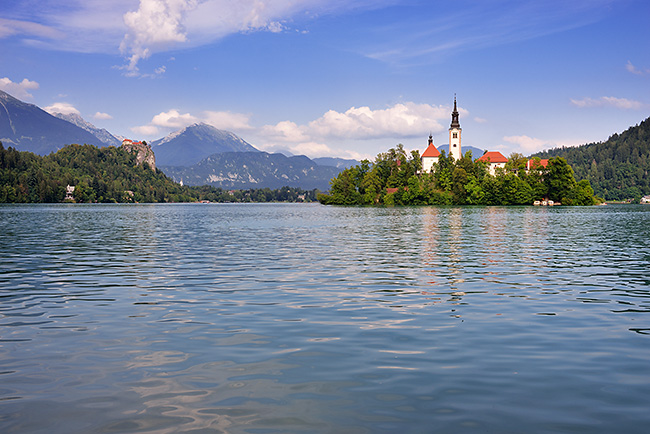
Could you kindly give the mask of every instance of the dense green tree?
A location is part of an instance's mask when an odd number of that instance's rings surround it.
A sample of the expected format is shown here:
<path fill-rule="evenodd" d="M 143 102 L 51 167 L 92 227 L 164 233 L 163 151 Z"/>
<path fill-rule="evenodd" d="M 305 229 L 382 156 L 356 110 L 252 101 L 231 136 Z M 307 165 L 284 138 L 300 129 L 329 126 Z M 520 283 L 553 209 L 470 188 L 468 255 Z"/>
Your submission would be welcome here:
<path fill-rule="evenodd" d="M 535 155 L 542 158 L 563 157 L 572 166 L 578 179 L 587 179 L 593 187 L 595 194 L 608 200 L 638 199 L 640 196 L 650 194 L 650 117 L 636 126 L 632 127 L 620 134 L 614 134 L 605 142 L 592 143 L 577 147 L 565 147 L 552 149 Z"/>
<path fill-rule="evenodd" d="M 27 152 L 20 152 L 11 147 L 5 148 L 0 142 L 0 203 L 63 202 L 67 185 L 75 186 L 74 195 L 75 202 L 186 202 L 204 200 L 216 202 L 285 201 L 316 201 L 317 190 L 308 191 L 287 187 L 276 190 L 265 189 L 235 192 L 234 194 L 210 186 L 196 187 L 181 186 L 170 179 L 159 170 L 153 171 L 146 164 L 137 166 L 134 155 L 120 148 L 110 147 L 99 148 L 88 145 L 69 145 L 56 152 L 44 157 Z"/>
<path fill-rule="evenodd" d="M 545 181 L 549 199 L 558 202 L 568 202 L 572 195 L 576 184 L 573 171 L 571 167 L 564 158 L 558 157 L 549 159 Z"/>
<path fill-rule="evenodd" d="M 380 153 L 374 163 L 367 162 L 345 170 L 332 180 L 330 194 L 320 194 L 317 199 L 323 204 L 354 205 L 440 205 L 445 204 L 470 205 L 519 205 L 532 204 L 534 200 L 551 199 L 557 202 L 576 205 L 589 205 L 594 203 L 593 191 L 587 180 L 576 183 L 572 169 L 563 158 L 551 159 L 546 169 L 540 164 L 531 170 L 527 169 L 527 159 L 519 154 L 513 154 L 505 169 L 498 170 L 495 176 L 489 175 L 485 162 L 473 161 L 469 152 L 457 161 L 443 152 L 430 173 L 421 173 L 421 159 L 417 151 L 407 155 L 402 146 L 398 146 L 384 153 Z"/>

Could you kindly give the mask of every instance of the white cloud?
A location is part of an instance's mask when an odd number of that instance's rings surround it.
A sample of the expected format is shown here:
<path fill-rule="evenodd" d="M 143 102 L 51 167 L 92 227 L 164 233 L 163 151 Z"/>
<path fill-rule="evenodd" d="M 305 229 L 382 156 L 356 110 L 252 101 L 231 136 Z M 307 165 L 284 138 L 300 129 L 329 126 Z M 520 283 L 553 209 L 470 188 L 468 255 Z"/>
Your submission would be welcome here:
<path fill-rule="evenodd" d="M 173 129 L 183 128 L 194 123 L 200 122 L 198 118 L 188 113 L 181 114 L 176 110 L 172 109 L 167 112 L 162 112 L 152 118 L 151 125 L 161 127 Z"/>
<path fill-rule="evenodd" d="M 318 136 L 333 138 L 362 139 L 397 137 L 414 137 L 430 131 L 434 133 L 442 132 L 444 128 L 438 121 L 449 117 L 450 109 L 442 106 L 432 106 L 428 104 L 418 104 L 411 102 L 394 104 L 394 106 L 384 109 L 373 110 L 368 107 L 353 107 L 342 113 L 331 110 L 326 113 L 320 118 L 310 122 L 305 129 Z"/>
<path fill-rule="evenodd" d="M 205 111 L 201 117 L 201 121 L 220 129 L 240 131 L 253 129 L 249 123 L 250 121 L 250 114 L 233 113 L 228 111 Z"/>
<path fill-rule="evenodd" d="M 626 70 L 634 74 L 640 75 L 644 73 L 643 72 L 637 68 L 628 60 L 628 61 L 626 65 Z"/>
<path fill-rule="evenodd" d="M 186 30 L 183 25 L 184 17 L 186 12 L 195 8 L 199 2 L 195 0 L 140 0 L 138 11 L 130 11 L 124 14 L 124 22 L 128 29 L 120 46 L 120 51 L 129 58 L 128 71 L 132 73 L 137 73 L 137 64 L 142 59 L 146 59 L 152 54 L 152 50 L 164 50 L 176 43 L 187 42 Z"/>
<path fill-rule="evenodd" d="M 561 0 L 548 0 L 543 2 L 527 1 L 509 2 L 505 1 L 464 2 L 462 7 L 447 9 L 444 2 L 430 2 L 429 12 L 418 17 L 408 16 L 404 19 L 396 15 L 389 25 L 380 25 L 371 30 L 367 37 L 349 41 L 349 49 L 357 51 L 371 58 L 392 64 L 405 65 L 416 65 L 429 64 L 451 54 L 456 55 L 461 52 L 502 45 L 562 32 L 597 22 L 603 18 L 614 0 L 569 1 Z"/>
<path fill-rule="evenodd" d="M 132 131 L 140 135 L 146 136 L 150 136 L 148 137 L 159 135 L 159 129 L 155 126 L 149 125 L 146 125 L 142 126 L 138 126 L 130 128 Z"/>
<path fill-rule="evenodd" d="M 253 129 L 249 123 L 250 115 L 225 111 L 203 111 L 199 117 L 188 113 L 181 114 L 177 109 L 173 109 L 166 112 L 162 112 L 154 116 L 148 125 L 139 126 L 131 128 L 133 131 L 143 135 L 152 136 L 159 134 L 161 129 L 168 131 L 178 130 L 196 123 L 205 123 L 213 126 L 219 129 L 234 131 L 244 131 Z"/>
<path fill-rule="evenodd" d="M 626 99 L 627 98 L 605 97 L 594 99 L 587 97 L 580 100 L 572 99 L 570 100 L 572 104 L 580 108 L 603 107 L 614 107 L 620 109 L 631 109 L 635 110 L 640 109 L 644 106 L 642 102 Z"/>
<path fill-rule="evenodd" d="M 0 18 L 0 38 L 3 38 L 16 35 L 27 35 L 47 38 L 50 39 L 59 39 L 63 37 L 63 32 L 60 31 L 52 27 L 37 23 L 27 21 L 6 19 Z"/>
<path fill-rule="evenodd" d="M 282 121 L 275 125 L 267 125 L 262 128 L 262 135 L 269 140 L 292 143 L 305 142 L 310 140 L 309 136 L 302 130 L 305 130 L 292 121 Z"/>
<path fill-rule="evenodd" d="M 33 98 L 33 95 L 28 92 L 28 90 L 34 90 L 39 88 L 39 84 L 35 81 L 31 81 L 25 78 L 20 83 L 16 83 L 12 82 L 9 78 L 5 77 L 0 79 L 0 89 L 10 94 L 16 98 L 20 99 L 24 99 Z"/>
<path fill-rule="evenodd" d="M 400 140 L 405 138 L 421 136 L 425 137 L 430 133 L 437 134 L 446 130 L 440 123 L 449 119 L 451 111 L 450 107 L 404 102 L 382 109 L 372 109 L 368 107 L 353 107 L 342 113 L 331 109 L 319 118 L 301 125 L 291 121 L 283 121 L 273 125 L 266 125 L 260 129 L 264 149 L 287 149 L 294 153 L 312 156 L 345 156 L 351 158 L 366 158 L 370 156 L 336 149 L 322 143 L 348 142 L 354 140 L 370 141 L 375 139 Z M 459 109 L 459 112 L 468 113 L 465 109 Z"/>
<path fill-rule="evenodd" d="M 80 115 L 80 112 L 75 107 L 68 103 L 64 102 L 58 102 L 44 108 L 44 110 L 51 114 L 60 113 L 66 115 L 71 114 L 75 114 Z"/>
<path fill-rule="evenodd" d="M 548 146 L 548 142 L 540 139 L 534 138 L 524 135 L 518 136 L 507 136 L 503 138 L 504 141 L 518 145 L 525 153 L 533 153 L 541 150 Z"/>
<path fill-rule="evenodd" d="M 481 123 L 486 123 L 488 122 L 487 119 L 478 117 L 475 117 L 474 120 L 475 122 L 479 123 L 483 124 Z"/>
<path fill-rule="evenodd" d="M 110 114 L 99 112 L 97 112 L 93 115 L 94 119 L 102 120 L 106 120 L 113 119 L 113 118 Z"/>

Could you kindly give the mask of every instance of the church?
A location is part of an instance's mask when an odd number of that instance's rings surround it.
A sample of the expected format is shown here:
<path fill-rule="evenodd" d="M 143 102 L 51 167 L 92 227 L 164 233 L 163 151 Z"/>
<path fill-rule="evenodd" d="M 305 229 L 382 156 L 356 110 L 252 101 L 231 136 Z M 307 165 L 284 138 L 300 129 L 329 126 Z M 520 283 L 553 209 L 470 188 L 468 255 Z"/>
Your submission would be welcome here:
<path fill-rule="evenodd" d="M 454 97 L 454 107 L 451 116 L 451 122 L 449 130 L 449 155 L 453 156 L 455 161 L 459 160 L 462 156 L 461 143 L 461 134 L 462 130 L 460 126 L 456 97 Z M 429 136 L 428 146 L 421 156 L 422 166 L 423 173 L 428 173 L 432 171 L 433 164 L 438 162 L 440 153 L 434 145 L 432 135 Z M 497 151 L 490 151 L 481 156 L 477 161 L 484 161 L 488 163 L 488 169 L 491 175 L 494 175 L 496 168 L 504 167 L 508 159 Z"/>

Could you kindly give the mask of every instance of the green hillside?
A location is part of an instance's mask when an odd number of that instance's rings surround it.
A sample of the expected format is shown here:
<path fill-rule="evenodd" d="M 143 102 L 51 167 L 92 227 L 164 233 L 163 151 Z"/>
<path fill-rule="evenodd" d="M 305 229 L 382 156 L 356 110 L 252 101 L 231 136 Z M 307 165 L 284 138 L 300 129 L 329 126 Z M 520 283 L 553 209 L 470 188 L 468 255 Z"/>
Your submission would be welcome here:
<path fill-rule="evenodd" d="M 606 142 L 592 143 L 577 147 L 565 147 L 548 150 L 534 155 L 542 158 L 546 158 L 559 156 L 565 158 L 573 168 L 577 178 L 589 180 L 595 194 L 607 200 L 637 199 L 650 193 L 650 117 L 636 126 L 630 128 L 620 134 L 614 134 Z"/>
<path fill-rule="evenodd" d="M 209 186 L 195 187 L 181 186 L 169 178 L 160 170 L 152 171 L 148 165 L 136 165 L 136 155 L 112 146 L 100 148 L 90 145 L 69 145 L 55 153 L 42 157 L 30 152 L 21 152 L 11 147 L 5 148 L 0 142 L 0 203 L 59 203 L 65 200 L 67 185 L 75 186 L 74 201 L 86 203 L 91 202 L 119 203 L 140 202 L 191 202 L 203 200 L 214 202 L 228 202 L 315 201 L 316 192 L 286 187 L 277 190 L 263 189 L 236 191 L 231 192 Z"/>

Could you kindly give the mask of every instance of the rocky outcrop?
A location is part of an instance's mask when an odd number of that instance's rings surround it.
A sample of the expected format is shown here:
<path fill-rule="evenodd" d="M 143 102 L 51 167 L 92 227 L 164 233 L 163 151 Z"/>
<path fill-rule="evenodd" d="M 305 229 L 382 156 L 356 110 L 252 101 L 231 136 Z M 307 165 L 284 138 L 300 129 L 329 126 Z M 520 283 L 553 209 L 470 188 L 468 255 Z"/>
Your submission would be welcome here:
<path fill-rule="evenodd" d="M 155 155 L 151 147 L 145 142 L 134 141 L 127 139 L 122 142 L 122 147 L 129 152 L 136 154 L 136 164 L 140 165 L 146 162 L 153 171 L 156 171 L 156 166 Z"/>

